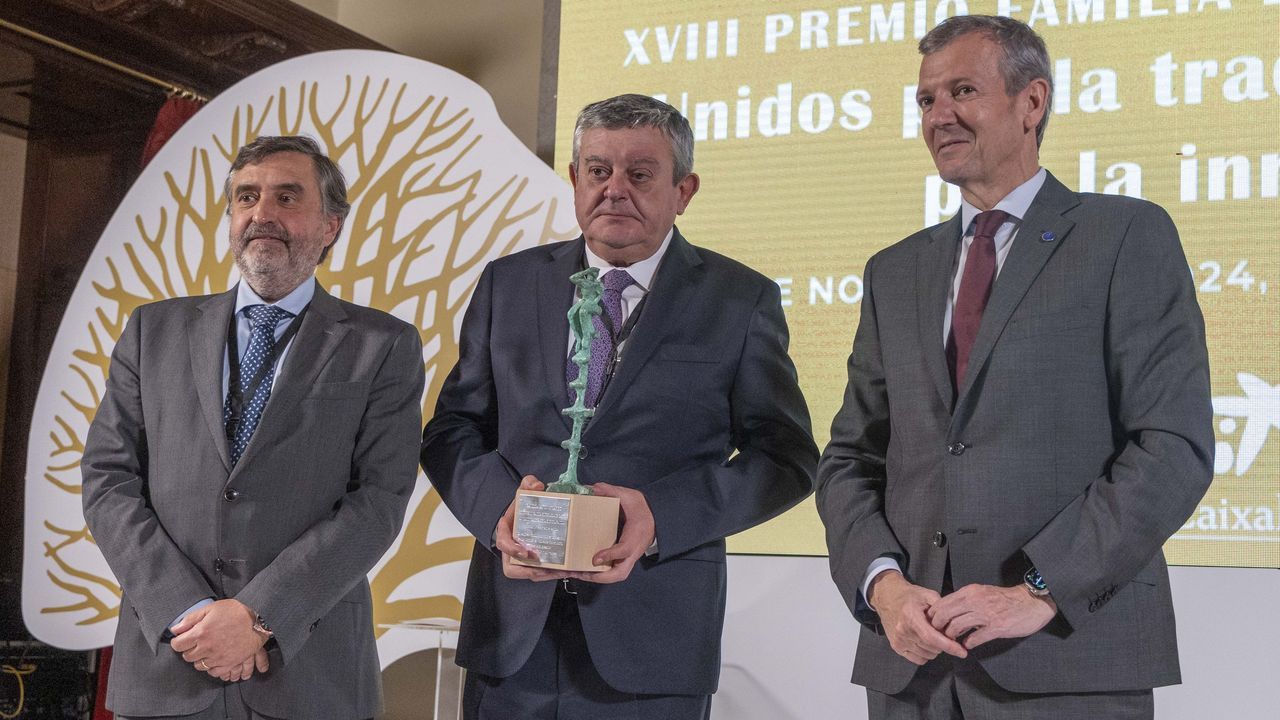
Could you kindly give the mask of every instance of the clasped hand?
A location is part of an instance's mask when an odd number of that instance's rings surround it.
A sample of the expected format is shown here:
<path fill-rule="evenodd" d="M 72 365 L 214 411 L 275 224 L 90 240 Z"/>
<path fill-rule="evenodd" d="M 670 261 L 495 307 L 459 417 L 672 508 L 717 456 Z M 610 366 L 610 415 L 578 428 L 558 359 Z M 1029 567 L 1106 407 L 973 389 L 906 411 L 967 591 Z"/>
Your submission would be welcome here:
<path fill-rule="evenodd" d="M 653 544 L 656 532 L 654 519 L 644 495 L 638 490 L 601 483 L 591 485 L 595 495 L 618 498 L 620 504 L 621 530 L 618 540 L 615 544 L 596 553 L 593 557 L 593 564 L 609 568 L 598 572 L 570 572 L 519 565 L 512 562 L 512 558 L 527 561 L 537 559 L 536 551 L 518 542 L 513 535 L 515 508 L 514 499 L 498 523 L 495 534 L 495 544 L 502 555 L 504 573 L 508 578 L 541 581 L 572 578 L 581 581 L 602 584 L 621 582 L 629 576 L 635 564 Z M 532 475 L 523 477 L 519 488 L 526 490 L 541 491 L 546 486 Z"/>
<path fill-rule="evenodd" d="M 1023 586 L 1006 587 L 972 584 L 944 597 L 930 589 L 912 584 L 896 571 L 886 571 L 872 581 L 868 601 L 879 615 L 886 634 L 895 652 L 917 665 L 923 665 L 943 652 L 964 659 L 969 651 L 993 639 L 1025 637 L 1043 628 L 1057 613 L 1053 599 L 1032 596 Z"/>
<path fill-rule="evenodd" d="M 255 672 L 266 672 L 269 668 L 268 656 L 264 647 L 267 637 L 252 628 L 257 615 L 245 605 L 234 599 L 225 599 L 211 603 L 188 614 L 170 629 L 174 636 L 170 644 L 172 650 L 179 653 L 198 670 L 223 681 L 247 680 Z"/>

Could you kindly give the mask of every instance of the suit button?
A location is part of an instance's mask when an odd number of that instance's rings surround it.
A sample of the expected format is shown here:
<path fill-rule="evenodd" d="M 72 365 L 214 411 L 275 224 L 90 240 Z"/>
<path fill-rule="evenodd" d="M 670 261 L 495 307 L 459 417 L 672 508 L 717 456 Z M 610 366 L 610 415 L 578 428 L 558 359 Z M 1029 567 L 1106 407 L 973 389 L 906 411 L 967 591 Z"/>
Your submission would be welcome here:
<path fill-rule="evenodd" d="M 221 558 L 217 558 L 214 562 L 214 568 L 216 572 L 221 573 L 224 568 L 224 562 Z"/>
<path fill-rule="evenodd" d="M 949 453 L 955 456 L 959 456 L 963 454 L 967 447 L 963 442 L 956 442 L 948 445 L 947 449 Z"/>
<path fill-rule="evenodd" d="M 579 451 L 579 459 L 586 459 L 588 456 L 588 449 L 585 447 L 581 447 Z"/>
<path fill-rule="evenodd" d="M 229 488 L 224 491 L 223 497 L 226 502 L 233 502 L 237 500 L 240 496 L 240 492 L 233 488 Z"/>
<path fill-rule="evenodd" d="M 947 541 L 946 535 L 942 531 L 938 531 L 934 534 L 932 542 L 936 547 L 941 548 L 945 546 Z"/>

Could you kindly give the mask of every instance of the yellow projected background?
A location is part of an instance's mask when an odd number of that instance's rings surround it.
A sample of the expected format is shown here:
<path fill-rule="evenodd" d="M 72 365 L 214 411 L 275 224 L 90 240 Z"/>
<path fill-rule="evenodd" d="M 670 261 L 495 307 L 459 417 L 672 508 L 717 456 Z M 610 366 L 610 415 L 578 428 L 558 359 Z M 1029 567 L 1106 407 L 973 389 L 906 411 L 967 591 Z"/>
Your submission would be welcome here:
<path fill-rule="evenodd" d="M 683 111 L 696 129 L 695 167 L 703 186 L 679 225 L 691 242 L 725 253 L 777 279 L 783 291 L 794 356 L 822 447 L 845 385 L 845 364 L 858 318 L 862 268 L 871 254 L 913 232 L 947 218 L 959 208 L 959 192 L 939 182 L 920 133 L 913 96 L 919 61 L 915 42 L 940 19 L 963 12 L 1005 14 L 1030 23 L 1045 38 L 1055 65 L 1056 93 L 1040 162 L 1076 190 L 1141 196 L 1165 207 L 1177 222 L 1208 325 L 1218 443 L 1214 483 L 1198 510 L 1166 548 L 1172 563 L 1280 567 L 1280 200 L 1280 0 L 1043 0 L 959 2 L 868 2 L 858 5 L 781 2 L 605 2 L 562 0 L 556 170 L 567 175 L 575 115 L 590 101 L 629 91 L 659 96 Z M 821 525 L 810 501 L 776 521 L 730 540 L 732 552 L 825 555 Z"/>

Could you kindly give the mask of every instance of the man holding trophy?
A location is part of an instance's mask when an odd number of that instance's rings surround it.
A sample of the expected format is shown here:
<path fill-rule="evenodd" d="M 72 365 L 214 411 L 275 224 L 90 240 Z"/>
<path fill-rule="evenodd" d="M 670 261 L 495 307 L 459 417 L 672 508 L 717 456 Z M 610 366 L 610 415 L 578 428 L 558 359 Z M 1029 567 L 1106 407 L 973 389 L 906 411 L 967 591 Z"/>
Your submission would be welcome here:
<path fill-rule="evenodd" d="M 570 176 L 582 238 L 531 249 L 494 261 L 483 271 L 462 325 L 459 360 L 447 379 L 422 441 L 421 464 L 450 509 L 477 539 L 469 576 L 456 661 L 468 670 L 464 705 L 467 718 L 707 718 L 718 679 L 726 583 L 724 538 L 775 516 L 810 494 L 818 454 L 794 367 L 787 353 L 788 335 L 776 283 L 735 261 L 689 244 L 673 225 L 700 187 L 692 171 L 693 137 L 687 121 L 672 106 L 641 95 L 623 95 L 587 106 L 577 118 Z M 605 526 L 606 540 L 590 539 Z"/>

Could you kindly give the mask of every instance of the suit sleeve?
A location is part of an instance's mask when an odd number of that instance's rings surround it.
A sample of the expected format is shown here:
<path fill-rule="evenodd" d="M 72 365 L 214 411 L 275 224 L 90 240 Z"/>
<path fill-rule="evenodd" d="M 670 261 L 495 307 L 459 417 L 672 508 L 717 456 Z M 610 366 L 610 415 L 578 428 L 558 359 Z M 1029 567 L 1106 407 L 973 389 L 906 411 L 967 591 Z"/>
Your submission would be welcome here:
<path fill-rule="evenodd" d="M 420 462 L 427 476 L 452 513 L 482 545 L 496 552 L 491 543 L 498 521 L 510 505 L 519 486 L 520 475 L 497 450 L 498 404 L 490 353 L 492 314 L 493 268 L 491 264 L 482 273 L 463 320 L 460 336 L 458 361 L 443 384 L 433 416 L 427 424 L 421 439 Z"/>
<path fill-rule="evenodd" d="M 1022 548 L 1043 575 L 1063 617 L 1077 627 L 1143 568 L 1193 511 L 1212 479 L 1213 435 L 1208 361 L 1203 320 L 1175 226 L 1162 208 L 1144 203 L 1128 223 L 1114 263 L 1107 308 L 1106 359 L 1113 424 L 1123 436 L 1119 451 L 1105 475 L 1097 478 Z"/>
<path fill-rule="evenodd" d="M 871 563 L 879 557 L 892 557 L 906 571 L 908 558 L 892 531 L 885 516 L 886 462 L 891 432 L 890 413 L 875 303 L 873 258 L 867 263 L 863 277 L 864 289 L 858 326 L 848 364 L 848 379 L 842 406 L 833 419 L 830 441 L 823 454 L 818 470 L 817 509 L 825 527 L 831 573 L 834 581 L 855 618 L 863 623 L 877 624 L 878 618 L 861 597 L 861 585 Z"/>
<path fill-rule="evenodd" d="M 738 453 L 725 463 L 686 469 L 655 481 L 643 490 L 655 519 L 659 558 L 674 556 L 764 522 L 790 508 L 811 493 L 818 452 L 812 436 L 809 413 L 798 384 L 797 373 L 787 351 L 789 338 L 777 284 L 767 282 L 758 296 L 747 331 L 730 397 L 732 442 Z"/>
<path fill-rule="evenodd" d="M 148 502 L 148 449 L 141 386 L 141 350 L 146 314 L 142 307 L 134 311 L 113 351 L 104 395 L 88 432 L 82 459 L 82 504 L 87 525 L 137 615 L 148 644 L 156 649 L 167 626 L 197 600 L 218 596 L 190 559 L 176 546 Z"/>
<path fill-rule="evenodd" d="M 414 456 L 421 420 L 421 400 L 424 381 L 421 341 L 416 328 L 404 324 L 400 333 L 394 337 L 382 363 L 374 375 L 351 457 L 351 476 L 346 492 L 331 516 L 307 529 L 237 594 L 236 598 L 265 618 L 271 626 L 286 662 L 303 646 L 313 619 L 322 617 L 369 572 L 398 535 L 417 474 Z"/>

